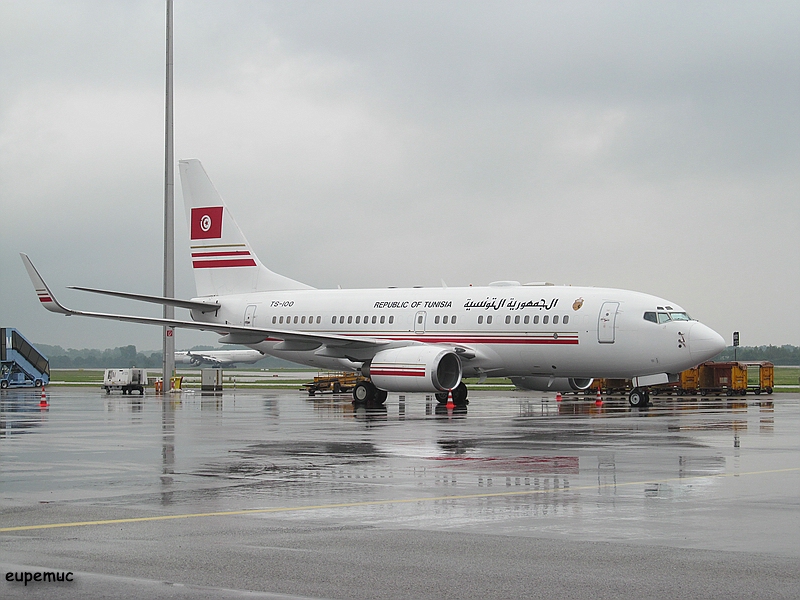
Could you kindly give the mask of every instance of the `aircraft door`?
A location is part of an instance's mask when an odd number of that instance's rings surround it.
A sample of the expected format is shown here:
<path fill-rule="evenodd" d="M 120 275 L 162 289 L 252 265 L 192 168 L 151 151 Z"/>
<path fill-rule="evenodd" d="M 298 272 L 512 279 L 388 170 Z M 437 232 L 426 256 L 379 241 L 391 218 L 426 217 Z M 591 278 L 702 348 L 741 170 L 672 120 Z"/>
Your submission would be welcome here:
<path fill-rule="evenodd" d="M 615 343 L 615 325 L 616 317 L 619 306 L 619 302 L 606 302 L 602 305 L 598 320 L 598 343 Z"/>
<path fill-rule="evenodd" d="M 243 326 L 248 327 L 255 327 L 255 317 L 256 305 L 248 305 L 246 308 L 243 321 Z"/>
<path fill-rule="evenodd" d="M 420 334 L 425 333 L 426 317 L 426 311 L 418 311 L 415 316 L 414 329 L 415 333 Z"/>

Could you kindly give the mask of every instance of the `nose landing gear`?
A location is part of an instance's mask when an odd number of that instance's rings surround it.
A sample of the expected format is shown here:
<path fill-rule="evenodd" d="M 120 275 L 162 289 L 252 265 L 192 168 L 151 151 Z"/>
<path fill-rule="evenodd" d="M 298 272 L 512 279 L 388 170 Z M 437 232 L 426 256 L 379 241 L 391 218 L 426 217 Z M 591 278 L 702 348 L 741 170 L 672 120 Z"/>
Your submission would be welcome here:
<path fill-rule="evenodd" d="M 629 402 L 630 406 L 635 407 L 639 407 L 646 406 L 650 404 L 650 395 L 648 390 L 641 388 L 634 388 L 629 394 Z"/>

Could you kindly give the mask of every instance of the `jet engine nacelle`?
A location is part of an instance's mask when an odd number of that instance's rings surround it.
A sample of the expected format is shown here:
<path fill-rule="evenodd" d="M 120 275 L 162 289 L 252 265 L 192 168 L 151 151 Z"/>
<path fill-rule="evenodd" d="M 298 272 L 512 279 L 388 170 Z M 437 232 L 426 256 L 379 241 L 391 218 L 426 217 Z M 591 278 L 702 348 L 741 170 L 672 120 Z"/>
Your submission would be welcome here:
<path fill-rule="evenodd" d="M 462 368 L 460 358 L 451 350 L 431 345 L 416 345 L 377 352 L 369 364 L 362 368 L 363 374 L 369 377 L 374 385 L 379 389 L 391 392 L 425 392 L 432 393 L 448 391 L 458 386 L 461 380 Z"/>
<path fill-rule="evenodd" d="M 594 379 L 590 378 L 552 378 L 545 376 L 526 376 L 524 377 L 511 377 L 511 381 L 518 387 L 531 390 L 540 391 L 566 392 L 587 390 L 591 385 Z"/>

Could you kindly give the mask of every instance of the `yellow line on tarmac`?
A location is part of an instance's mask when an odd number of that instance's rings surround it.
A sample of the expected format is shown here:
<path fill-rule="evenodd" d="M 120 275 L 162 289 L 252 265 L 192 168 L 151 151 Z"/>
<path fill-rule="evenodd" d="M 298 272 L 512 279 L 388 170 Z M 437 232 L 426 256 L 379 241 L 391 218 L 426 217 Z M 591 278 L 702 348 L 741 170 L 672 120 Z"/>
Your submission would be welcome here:
<path fill-rule="evenodd" d="M 0 528 L 0 532 L 9 532 L 89 526 L 162 521 L 181 519 L 291 512 L 399 504 L 504 497 L 570 492 L 600 489 L 610 487 L 622 487 L 698 479 L 736 477 L 775 474 L 800 471 L 800 467 L 792 468 L 690 477 L 676 477 L 659 480 L 651 480 L 570 487 L 558 487 L 543 489 L 468 494 L 381 500 L 286 507 L 280 507 L 197 513 L 192 513 L 74 522 L 42 524 Z"/>

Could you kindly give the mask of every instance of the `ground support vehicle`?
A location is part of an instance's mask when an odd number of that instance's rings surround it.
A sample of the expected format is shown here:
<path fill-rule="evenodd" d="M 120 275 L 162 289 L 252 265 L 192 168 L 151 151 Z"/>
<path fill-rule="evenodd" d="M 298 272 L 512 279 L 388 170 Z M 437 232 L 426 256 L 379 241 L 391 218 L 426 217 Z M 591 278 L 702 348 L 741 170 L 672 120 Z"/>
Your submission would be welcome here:
<path fill-rule="evenodd" d="M 146 370 L 137 368 L 125 368 L 121 369 L 106 369 L 104 373 L 104 378 L 103 387 L 108 395 L 114 390 L 121 390 L 123 395 L 130 394 L 134 391 L 138 391 L 140 395 L 144 395 L 144 388 L 148 380 Z"/>
<path fill-rule="evenodd" d="M 587 395 L 595 396 L 598 390 L 604 395 L 613 395 L 617 394 L 622 395 L 626 395 L 631 389 L 631 381 L 628 379 L 619 379 L 595 378 L 592 382 L 591 386 L 583 393 Z"/>
<path fill-rule="evenodd" d="M 313 396 L 317 393 L 331 392 L 336 394 L 352 392 L 355 387 L 361 382 L 366 380 L 366 378 L 356 373 L 340 372 L 332 372 L 315 376 L 313 381 L 308 383 L 302 384 L 309 396 Z"/>
<path fill-rule="evenodd" d="M 774 385 L 774 364 L 767 361 L 762 361 L 758 362 L 745 362 L 747 370 L 747 390 L 759 395 L 763 392 L 767 394 L 772 394 Z"/>
<path fill-rule="evenodd" d="M 19 387 L 40 387 L 49 383 L 50 374 L 49 361 L 27 340 L 15 328 L 0 328 L 0 388 L 4 389 Z"/>
<path fill-rule="evenodd" d="M 730 362 L 707 362 L 699 365 L 699 384 L 700 394 L 704 396 L 713 393 L 719 394 L 724 393 L 729 396 L 746 395 L 748 379 L 747 364 L 740 362 L 728 361 Z"/>
<path fill-rule="evenodd" d="M 680 378 L 676 388 L 676 392 L 678 396 L 687 395 L 695 395 L 698 393 L 699 385 L 699 367 L 693 367 L 695 368 L 688 369 L 680 373 Z"/>

